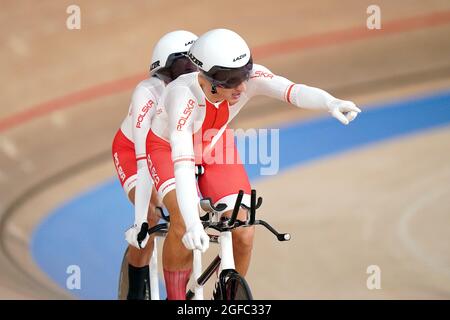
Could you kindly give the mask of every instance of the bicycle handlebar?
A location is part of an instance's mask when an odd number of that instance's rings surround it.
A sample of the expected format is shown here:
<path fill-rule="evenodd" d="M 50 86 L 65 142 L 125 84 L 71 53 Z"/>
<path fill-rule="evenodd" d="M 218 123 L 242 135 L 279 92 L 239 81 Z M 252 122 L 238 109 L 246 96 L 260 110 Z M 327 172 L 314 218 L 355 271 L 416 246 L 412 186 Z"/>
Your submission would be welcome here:
<path fill-rule="evenodd" d="M 270 224 L 263 220 L 255 220 L 253 224 L 251 224 L 248 222 L 240 220 L 236 220 L 234 224 L 230 226 L 228 224 L 230 220 L 224 218 L 222 221 L 214 223 L 212 222 L 203 222 L 204 229 L 210 228 L 220 232 L 229 231 L 236 228 L 241 227 L 248 227 L 254 225 L 261 225 L 268 229 L 271 233 L 275 235 L 278 241 L 288 241 L 291 239 L 291 235 L 288 233 L 280 233 L 273 227 Z M 214 236 L 209 235 L 213 238 Z"/>
<path fill-rule="evenodd" d="M 161 233 L 167 233 L 168 227 L 168 223 L 161 223 L 163 224 L 158 224 L 148 229 L 147 233 L 150 235 L 153 235 L 151 234 L 156 233 L 162 230 L 163 232 Z"/>
<path fill-rule="evenodd" d="M 288 233 L 280 233 L 268 223 L 263 220 L 255 220 L 256 214 L 256 210 L 262 205 L 262 198 L 260 197 L 256 201 L 256 190 L 252 189 L 251 192 L 251 198 L 250 209 L 244 204 L 242 202 L 244 191 L 240 190 L 232 213 L 231 218 L 222 218 L 220 222 L 202 221 L 202 223 L 204 228 L 210 228 L 220 232 L 229 231 L 238 227 L 248 227 L 254 225 L 261 225 L 268 229 L 271 233 L 275 235 L 278 241 L 287 241 L 291 239 L 291 235 Z M 218 212 L 227 207 L 225 204 L 218 204 L 215 208 L 209 198 L 201 199 L 201 207 L 206 211 Z M 168 223 L 162 223 L 148 229 L 148 234 L 150 235 L 154 233 L 160 232 L 164 234 L 167 233 Z M 239 209 L 242 206 L 250 211 L 250 217 L 248 221 L 237 220 Z M 217 235 L 209 235 L 212 242 L 217 242 Z M 163 219 L 168 222 L 171 220 L 166 216 L 165 216 L 161 208 L 160 209 Z"/>
<path fill-rule="evenodd" d="M 290 233 L 280 233 L 277 231 L 269 224 L 266 221 L 262 220 L 256 220 L 254 224 L 257 225 L 262 225 L 265 227 L 272 233 L 276 236 L 279 241 L 288 241 L 292 238 L 291 237 Z"/>
<path fill-rule="evenodd" d="M 253 225 L 255 223 L 256 209 L 256 190 L 252 189 L 251 192 L 251 197 L 250 214 L 250 219 L 249 224 Z"/>

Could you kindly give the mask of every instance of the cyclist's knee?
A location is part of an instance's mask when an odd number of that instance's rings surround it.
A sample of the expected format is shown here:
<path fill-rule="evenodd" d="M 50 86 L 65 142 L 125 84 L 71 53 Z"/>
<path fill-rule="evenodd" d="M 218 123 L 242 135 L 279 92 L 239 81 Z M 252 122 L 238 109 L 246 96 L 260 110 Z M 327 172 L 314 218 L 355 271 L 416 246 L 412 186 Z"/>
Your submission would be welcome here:
<path fill-rule="evenodd" d="M 184 235 L 186 232 L 186 230 L 184 224 L 179 222 L 172 221 L 172 218 L 171 221 L 169 228 L 169 231 L 170 235 L 176 237 L 176 238 L 181 240 Z"/>
<path fill-rule="evenodd" d="M 133 265 L 135 267 L 141 267 L 147 265 L 148 265 L 148 261 L 150 260 L 150 256 L 152 252 L 152 246 L 148 244 L 147 245 L 146 247 L 142 249 L 138 249 L 130 245 L 129 248 L 127 256 L 127 260 L 129 264 Z"/>
<path fill-rule="evenodd" d="M 135 203 L 135 187 L 133 187 L 128 193 L 128 198 L 130 202 L 134 205 Z"/>
<path fill-rule="evenodd" d="M 181 214 L 178 205 L 176 197 L 176 190 L 172 190 L 165 195 L 163 202 L 165 206 L 168 210 L 170 215 L 169 235 L 174 236 L 180 240 L 184 235 L 186 231 L 184 222 Z"/>
<path fill-rule="evenodd" d="M 170 213 L 170 218 L 169 233 L 181 240 L 181 239 L 184 235 L 186 231 L 185 225 L 182 217 L 180 213 L 178 212 L 174 213 L 173 215 L 171 211 Z"/>
<path fill-rule="evenodd" d="M 233 245 L 236 251 L 237 250 L 243 252 L 248 252 L 252 250 L 253 248 L 253 244 L 255 231 L 254 227 L 246 227 L 244 228 L 238 228 L 233 231 Z"/>

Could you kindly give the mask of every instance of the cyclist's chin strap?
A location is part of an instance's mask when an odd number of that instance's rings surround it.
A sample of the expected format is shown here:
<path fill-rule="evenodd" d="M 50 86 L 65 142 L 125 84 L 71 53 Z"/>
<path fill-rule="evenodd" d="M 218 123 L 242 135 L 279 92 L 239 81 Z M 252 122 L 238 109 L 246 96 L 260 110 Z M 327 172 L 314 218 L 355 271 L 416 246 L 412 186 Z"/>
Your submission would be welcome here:
<path fill-rule="evenodd" d="M 211 87 L 211 92 L 212 94 L 216 94 L 217 92 L 217 90 L 216 85 L 212 84 Z"/>

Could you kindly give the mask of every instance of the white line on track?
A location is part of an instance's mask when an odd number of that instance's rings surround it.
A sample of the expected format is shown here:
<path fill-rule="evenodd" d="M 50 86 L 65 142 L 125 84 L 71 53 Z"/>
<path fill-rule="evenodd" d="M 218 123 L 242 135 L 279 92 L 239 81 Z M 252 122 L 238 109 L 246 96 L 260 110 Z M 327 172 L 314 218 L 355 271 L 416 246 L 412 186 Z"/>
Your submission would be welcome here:
<path fill-rule="evenodd" d="M 58 128 L 62 128 L 66 127 L 67 123 L 67 119 L 65 115 L 61 112 L 53 112 L 50 117 L 52 124 L 56 126 Z"/>
<path fill-rule="evenodd" d="M 23 38 L 16 36 L 13 35 L 8 38 L 7 43 L 7 44 L 12 51 L 17 55 L 22 57 L 26 57 L 30 55 L 30 50 L 29 46 L 26 41 Z"/>
<path fill-rule="evenodd" d="M 418 198 L 409 205 L 402 213 L 397 229 L 397 233 L 402 243 L 409 253 L 415 257 L 418 260 L 430 267 L 450 277 L 450 267 L 439 262 L 436 258 L 432 256 L 424 249 L 420 245 L 410 234 L 408 227 L 410 220 L 430 204 L 442 197 L 446 194 L 450 192 L 447 188 L 442 189 L 428 190 L 422 194 L 424 195 Z M 439 174 L 442 176 L 442 172 Z M 431 215 L 429 218 L 432 219 Z M 448 173 L 447 169 L 446 173 Z"/>
<path fill-rule="evenodd" d="M 26 244 L 28 243 L 28 237 L 24 231 L 15 224 L 14 223 L 11 223 L 7 224 L 7 232 L 16 239 Z"/>
<path fill-rule="evenodd" d="M 0 141 L 0 149 L 10 158 L 15 159 L 18 157 L 19 153 L 17 148 L 15 144 L 8 139 L 6 138 L 2 138 Z"/>

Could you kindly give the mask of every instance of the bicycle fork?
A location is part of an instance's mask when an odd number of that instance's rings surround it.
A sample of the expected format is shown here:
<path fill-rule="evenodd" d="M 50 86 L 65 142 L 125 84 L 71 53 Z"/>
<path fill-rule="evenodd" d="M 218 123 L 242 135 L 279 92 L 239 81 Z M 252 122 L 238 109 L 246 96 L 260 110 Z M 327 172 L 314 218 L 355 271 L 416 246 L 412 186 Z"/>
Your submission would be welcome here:
<path fill-rule="evenodd" d="M 219 277 L 223 269 L 224 270 L 235 269 L 234 257 L 233 252 L 232 235 L 231 231 L 222 231 L 218 239 L 220 246 L 219 254 L 206 269 L 202 274 L 202 270 L 201 250 L 194 250 L 193 274 L 194 278 L 194 288 L 189 290 L 187 294 L 187 299 L 200 300 L 204 299 L 203 290 L 204 284 L 207 282 L 217 269 L 219 269 Z"/>

